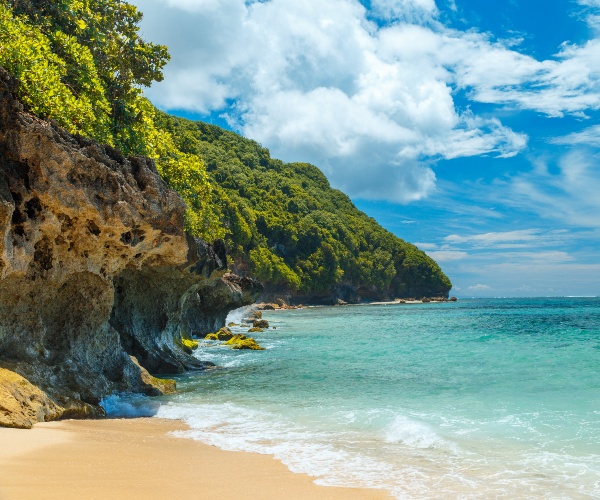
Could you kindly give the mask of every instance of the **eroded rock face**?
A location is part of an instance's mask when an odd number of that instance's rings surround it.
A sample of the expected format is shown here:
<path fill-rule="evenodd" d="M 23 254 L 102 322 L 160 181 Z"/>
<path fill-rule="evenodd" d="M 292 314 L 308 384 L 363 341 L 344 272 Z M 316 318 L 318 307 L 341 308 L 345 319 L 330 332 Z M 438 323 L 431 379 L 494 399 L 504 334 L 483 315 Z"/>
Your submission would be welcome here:
<path fill-rule="evenodd" d="M 100 398 L 115 391 L 157 393 L 129 354 L 136 356 L 141 366 L 154 373 L 176 373 L 188 368 L 201 368 L 205 365 L 178 347 L 183 328 L 191 330 L 194 322 L 216 321 L 227 307 L 234 308 L 253 301 L 252 282 L 216 310 L 210 318 L 196 319 L 193 314 L 210 311 L 188 298 L 203 294 L 222 297 L 222 289 L 230 289 L 230 279 L 221 279 L 227 260 L 222 242 L 212 246 L 185 236 L 183 227 L 184 203 L 160 178 L 152 161 L 141 157 L 123 158 L 117 150 L 68 133 L 56 126 L 25 113 L 20 103 L 13 98 L 16 82 L 0 69 L 0 365 L 21 375 L 48 394 L 63 416 L 101 416 Z"/>
<path fill-rule="evenodd" d="M 160 267 L 124 270 L 115 281 L 115 298 L 110 323 L 120 333 L 123 344 L 129 353 L 133 355 L 152 373 L 175 374 L 191 369 L 201 369 L 210 365 L 186 354 L 179 346 L 182 335 L 203 337 L 207 332 L 217 330 L 225 324 L 227 314 L 233 309 L 252 303 L 262 293 L 262 285 L 254 280 L 225 273 L 227 262 L 224 247 L 218 242 L 213 246 L 188 236 L 188 252 L 185 265 L 177 267 Z"/>

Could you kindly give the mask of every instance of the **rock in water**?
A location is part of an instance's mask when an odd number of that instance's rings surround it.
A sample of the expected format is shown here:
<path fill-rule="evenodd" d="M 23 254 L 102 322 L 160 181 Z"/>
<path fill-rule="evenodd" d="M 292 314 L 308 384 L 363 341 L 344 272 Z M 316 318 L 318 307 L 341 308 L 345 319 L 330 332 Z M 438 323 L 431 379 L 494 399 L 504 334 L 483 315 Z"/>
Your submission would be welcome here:
<path fill-rule="evenodd" d="M 265 329 L 269 327 L 269 325 L 268 321 L 263 319 L 258 319 L 260 320 L 255 320 L 253 323 L 253 327 L 258 328 Z"/>
<path fill-rule="evenodd" d="M 241 349 L 260 350 L 264 350 L 253 338 L 247 337 L 242 334 L 237 334 L 239 335 L 235 335 L 224 344 L 229 345 L 234 349 Z"/>
<path fill-rule="evenodd" d="M 231 330 L 227 327 L 222 327 L 219 331 L 214 334 L 210 334 L 208 335 L 212 335 L 211 339 L 222 341 L 226 341 L 231 339 L 234 335 Z M 209 336 L 205 337 L 209 339 Z"/>

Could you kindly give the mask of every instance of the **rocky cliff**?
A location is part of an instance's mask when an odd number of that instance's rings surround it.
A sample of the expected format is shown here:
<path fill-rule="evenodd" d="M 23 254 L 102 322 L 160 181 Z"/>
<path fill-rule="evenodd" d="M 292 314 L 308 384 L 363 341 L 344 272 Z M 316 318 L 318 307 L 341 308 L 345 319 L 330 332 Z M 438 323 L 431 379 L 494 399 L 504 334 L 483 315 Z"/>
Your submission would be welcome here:
<path fill-rule="evenodd" d="M 70 417 L 102 417 L 101 398 L 117 390 L 159 394 L 165 385 L 153 384 L 149 373 L 179 373 L 187 369 L 200 369 L 208 365 L 187 353 L 181 342 L 182 335 L 201 334 L 222 325 L 228 310 L 253 302 L 262 290 L 258 282 L 226 274 L 226 253 L 222 242 L 211 245 L 184 235 L 184 202 L 161 180 L 151 160 L 139 157 L 125 158 L 115 149 L 67 133 L 54 124 L 29 115 L 14 97 L 17 82 L 0 69 L 0 425 L 27 427 L 40 420 Z"/>

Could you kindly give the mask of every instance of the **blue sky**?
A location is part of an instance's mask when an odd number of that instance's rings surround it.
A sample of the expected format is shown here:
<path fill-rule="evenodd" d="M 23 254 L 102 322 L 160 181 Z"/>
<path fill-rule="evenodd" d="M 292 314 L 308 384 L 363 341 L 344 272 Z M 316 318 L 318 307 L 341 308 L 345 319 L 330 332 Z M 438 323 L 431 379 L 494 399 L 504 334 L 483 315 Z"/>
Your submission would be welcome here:
<path fill-rule="evenodd" d="M 136 0 L 145 17 L 141 28 L 146 39 L 168 45 L 172 56 L 164 81 L 147 90 L 148 97 L 159 107 L 179 115 L 220 124 L 258 141 L 285 161 L 308 161 L 322 168 L 334 186 L 349 194 L 357 206 L 392 232 L 417 245 L 438 261 L 455 286 L 452 293 L 460 297 L 496 296 L 600 295 L 600 0 L 498 0 L 492 3 L 473 0 L 262 0 Z"/>

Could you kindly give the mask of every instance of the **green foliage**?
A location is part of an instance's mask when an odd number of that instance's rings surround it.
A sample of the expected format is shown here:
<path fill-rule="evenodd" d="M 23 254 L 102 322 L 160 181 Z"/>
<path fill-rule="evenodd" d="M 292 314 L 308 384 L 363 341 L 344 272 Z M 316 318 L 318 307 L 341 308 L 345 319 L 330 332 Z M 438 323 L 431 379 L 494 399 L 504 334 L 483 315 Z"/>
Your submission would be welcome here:
<path fill-rule="evenodd" d="M 46 36 L 38 29 L 27 24 L 24 18 L 13 17 L 12 12 L 0 2 L 0 65 L 21 81 L 21 98 L 34 114 L 55 119 L 70 132 L 80 132 L 106 142 L 111 142 L 108 116 L 109 105 L 103 94 L 102 87 L 91 55 L 88 49 L 77 44 L 72 37 L 59 32 L 53 33 L 51 37 Z M 79 94 L 74 93 L 64 81 L 69 75 L 73 84 L 83 91 Z M 62 57 L 53 51 L 54 47 L 59 47 Z"/>
<path fill-rule="evenodd" d="M 127 154 L 140 154 L 145 137 L 142 131 L 148 124 L 139 125 L 143 114 L 143 106 L 139 102 L 142 97 L 139 86 L 148 86 L 154 81 L 162 80 L 162 69 L 169 58 L 166 47 L 145 42 L 139 35 L 139 25 L 142 15 L 135 6 L 119 0 L 4 0 L 5 4 L 16 14 L 28 19 L 37 30 L 53 40 L 58 32 L 61 38 L 68 36 L 77 52 L 85 48 L 92 57 L 96 71 L 102 83 L 104 97 L 110 106 L 108 117 L 115 144 Z M 63 75 L 63 82 L 77 94 L 87 94 L 81 85 L 77 61 L 70 58 L 68 53 L 64 53 L 59 41 L 52 50 L 64 59 L 72 70 Z"/>
<path fill-rule="evenodd" d="M 436 263 L 415 247 L 394 236 L 356 208 L 345 194 L 331 188 L 324 174 L 314 166 L 303 163 L 286 164 L 270 157 L 269 151 L 258 144 L 215 126 L 174 117 L 157 111 L 156 126 L 170 133 L 179 149 L 187 154 L 198 155 L 203 159 L 212 178 L 224 224 L 227 229 L 226 242 L 237 263 L 245 263 L 250 272 L 267 284 L 282 285 L 304 293 L 325 292 L 344 284 L 366 287 L 395 296 L 426 295 L 446 295 L 452 285 Z"/>
<path fill-rule="evenodd" d="M 122 1 L 110 0 L 62 0 L 51 2 L 43 0 L 0 0 L 0 65 L 21 81 L 19 96 L 32 113 L 42 117 L 54 119 L 71 133 L 78 133 L 117 147 L 126 155 L 144 155 L 155 159 L 159 171 L 170 185 L 180 193 L 188 205 L 185 227 L 193 234 L 210 240 L 224 236 L 225 229 L 220 222 L 221 213 L 202 159 L 197 155 L 180 151 L 168 132 L 158 129 L 155 124 L 155 108 L 143 96 L 140 87 L 162 80 L 162 68 L 168 59 L 166 47 L 145 42 L 138 34 L 141 15 L 134 6 Z M 241 217 L 237 221 L 239 238 L 248 230 Z"/>
<path fill-rule="evenodd" d="M 249 251 L 249 258 L 251 265 L 251 269 L 254 275 L 260 280 L 267 282 L 286 286 L 294 290 L 300 288 L 300 279 L 297 274 L 288 267 L 282 258 L 276 255 L 267 248 L 262 247 L 258 247 Z"/>
<path fill-rule="evenodd" d="M 192 234 L 200 236 L 210 241 L 225 236 L 225 228 L 219 222 L 219 216 L 218 205 L 214 203 L 215 194 L 202 160 L 199 156 L 180 151 L 175 145 L 171 136 L 168 132 L 155 130 L 152 138 L 155 142 L 150 149 L 148 156 L 155 158 L 158 171 L 168 184 L 180 194 L 188 206 L 185 216 L 186 220 L 186 229 Z"/>

